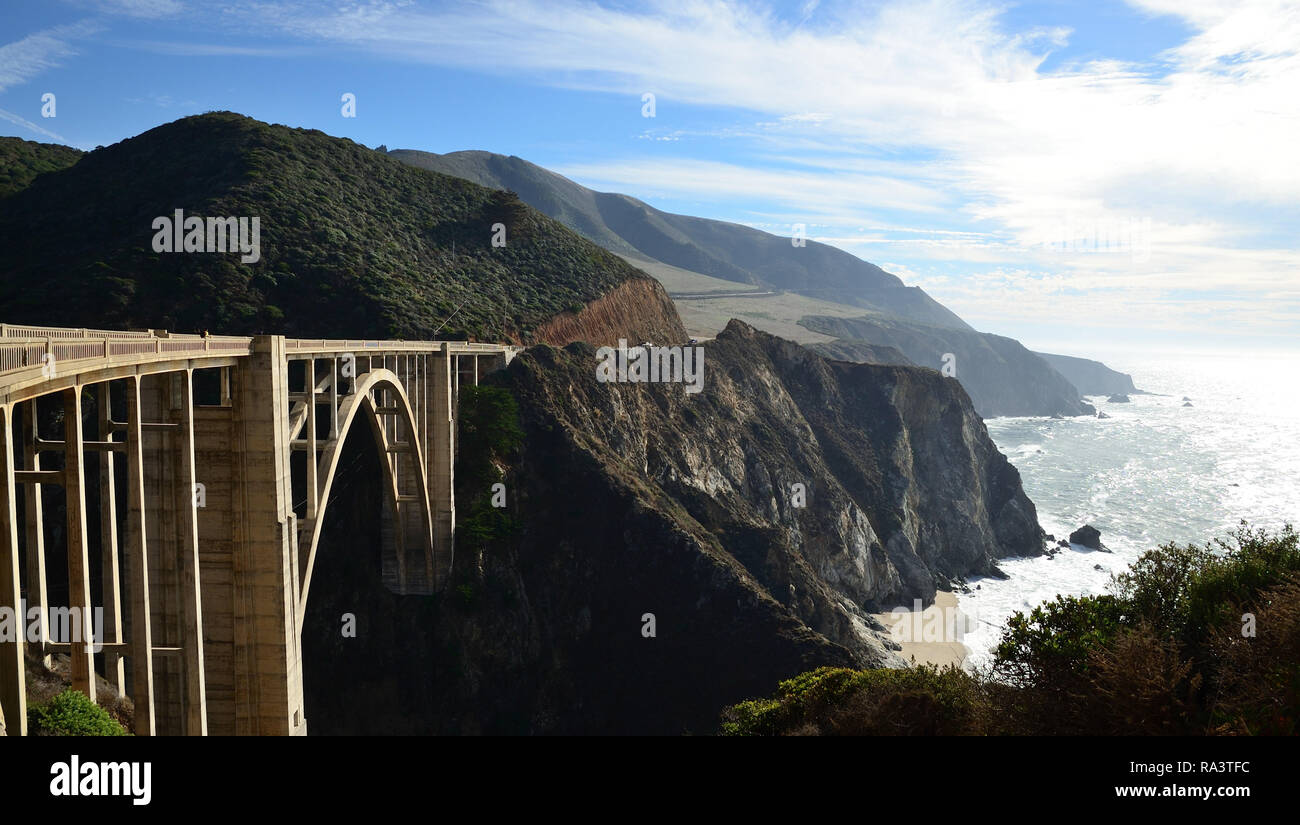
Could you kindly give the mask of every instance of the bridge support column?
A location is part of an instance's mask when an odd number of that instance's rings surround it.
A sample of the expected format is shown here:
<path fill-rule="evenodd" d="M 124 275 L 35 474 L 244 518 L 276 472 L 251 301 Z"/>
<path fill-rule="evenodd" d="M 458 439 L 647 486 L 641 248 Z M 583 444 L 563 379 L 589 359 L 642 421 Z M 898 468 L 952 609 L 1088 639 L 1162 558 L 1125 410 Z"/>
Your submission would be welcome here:
<path fill-rule="evenodd" d="M 298 564 L 296 549 L 296 526 L 292 508 L 288 422 L 288 370 L 283 336 L 256 336 L 251 344 L 252 356 L 242 360 L 236 371 L 232 397 L 237 441 L 231 500 L 234 524 L 234 645 L 236 732 L 241 735 L 306 734 L 303 706 L 301 647 L 297 630 Z"/>
<path fill-rule="evenodd" d="M 130 610 L 128 627 L 131 661 L 131 697 L 134 704 L 134 727 L 137 736 L 150 736 L 156 733 L 155 679 L 153 657 L 152 611 L 148 543 L 150 517 L 146 487 L 143 436 L 141 377 L 132 375 L 126 383 L 127 419 L 125 434 L 127 471 L 127 540 L 125 557 L 129 586 Z"/>
<path fill-rule="evenodd" d="M 93 649 L 95 640 L 87 637 L 89 630 L 97 634 L 103 632 L 93 621 L 93 603 L 91 597 L 84 467 L 85 456 L 82 424 L 81 386 L 73 386 L 63 391 L 65 436 L 64 443 L 65 463 L 63 474 L 65 495 L 67 555 L 69 580 L 69 608 L 80 623 L 80 628 L 71 628 L 70 666 L 72 687 L 84 693 L 93 701 L 96 697 L 96 686 Z"/>
<path fill-rule="evenodd" d="M 103 630 L 105 643 L 124 643 L 123 631 L 121 581 L 115 472 L 115 456 L 112 450 L 105 449 L 100 457 L 99 503 L 100 507 L 102 567 L 102 598 L 105 616 Z M 99 385 L 97 406 L 100 441 L 112 441 L 112 428 L 110 383 L 104 382 Z M 126 693 L 124 658 L 118 651 L 106 651 L 104 655 L 104 675 L 120 696 Z"/>
<path fill-rule="evenodd" d="M 25 500 L 27 591 L 28 609 L 38 608 L 39 642 L 43 647 L 49 640 L 47 576 L 46 572 L 42 486 L 36 482 L 24 485 Z M 36 448 L 38 411 L 37 400 L 33 399 L 25 403 L 22 416 L 23 420 L 22 437 L 25 469 L 37 471 L 41 470 L 41 455 Z M 47 653 L 42 658 L 42 664 L 48 668 L 52 666 L 52 655 Z"/>
<path fill-rule="evenodd" d="M 6 404 L 0 406 L 0 512 L 0 607 L 14 611 L 15 621 L 11 638 L 0 641 L 0 729 L 10 735 L 27 735 L 27 718 L 24 651 L 25 613 L 21 610 L 18 552 L 18 523 L 16 505 L 17 488 L 13 450 L 12 407 Z"/>
<path fill-rule="evenodd" d="M 443 344 L 443 351 L 428 358 L 429 369 L 425 376 L 426 387 L 425 396 L 429 401 L 427 409 L 428 441 L 424 446 L 431 511 L 433 515 L 433 547 L 435 563 L 435 588 L 444 584 L 439 579 L 450 570 L 454 549 L 455 524 L 454 471 L 456 416 L 454 382 L 456 378 L 456 356 L 451 354 L 449 345 Z"/>
<path fill-rule="evenodd" d="M 140 403 L 144 441 L 146 543 L 150 589 L 156 733 L 167 735 L 207 735 L 207 725 L 202 601 L 197 538 L 197 510 L 205 497 L 195 475 L 192 380 L 189 368 L 164 374 L 143 376 Z"/>

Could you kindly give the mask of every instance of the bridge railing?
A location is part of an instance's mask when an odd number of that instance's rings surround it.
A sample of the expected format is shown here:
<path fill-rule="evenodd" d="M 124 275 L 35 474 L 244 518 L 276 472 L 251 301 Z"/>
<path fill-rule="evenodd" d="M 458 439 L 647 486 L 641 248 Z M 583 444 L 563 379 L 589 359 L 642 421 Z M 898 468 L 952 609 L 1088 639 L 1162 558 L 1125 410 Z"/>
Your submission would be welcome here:
<path fill-rule="evenodd" d="M 400 351 L 405 352 L 440 352 L 445 344 L 450 344 L 453 351 L 464 353 L 479 353 L 488 354 L 499 353 L 510 348 L 521 349 L 510 345 L 457 341 L 427 341 L 392 339 L 286 339 L 286 352 L 352 352 L 357 353 L 372 350 Z"/>
<path fill-rule="evenodd" d="M 106 338 L 154 338 L 154 330 L 135 331 L 97 330 L 82 328 L 67 328 L 4 324 L 0 322 L 0 338 L 36 339 L 57 338 L 78 338 L 83 339 Z"/>
<path fill-rule="evenodd" d="M 179 356 L 202 353 L 240 356 L 250 354 L 252 338 L 241 336 L 218 336 L 170 333 L 164 330 L 129 331 L 0 324 L 0 375 L 41 367 L 52 362 L 60 371 L 67 362 L 122 358 L 150 361 L 150 355 Z M 447 345 L 456 354 L 494 354 L 522 349 L 508 345 L 455 341 L 450 342 L 366 339 L 294 339 L 286 339 L 286 353 L 302 357 L 317 354 L 396 352 L 400 353 L 439 352 Z"/>

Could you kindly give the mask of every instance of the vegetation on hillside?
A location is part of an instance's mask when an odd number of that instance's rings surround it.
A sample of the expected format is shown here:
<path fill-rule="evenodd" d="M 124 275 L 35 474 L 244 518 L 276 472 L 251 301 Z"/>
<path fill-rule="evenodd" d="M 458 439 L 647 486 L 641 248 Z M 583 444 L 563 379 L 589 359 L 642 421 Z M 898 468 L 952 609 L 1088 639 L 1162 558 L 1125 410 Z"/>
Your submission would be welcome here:
<path fill-rule="evenodd" d="M 29 708 L 29 732 L 33 735 L 64 736 L 128 736 L 124 727 L 107 712 L 84 694 L 69 687 L 45 703 Z"/>
<path fill-rule="evenodd" d="M 86 155 L 67 172 L 45 177 L 0 202 L 1 301 L 8 322 L 100 327 L 162 328 L 242 334 L 272 332 L 314 337 L 460 338 L 528 341 L 529 333 L 565 308 L 594 300 L 628 278 L 646 277 L 628 264 L 525 205 L 509 193 L 495 192 L 464 180 L 414 168 L 358 144 L 314 131 L 267 124 L 226 111 L 182 119 Z M 187 216 L 260 218 L 260 261 L 244 264 L 237 252 L 170 253 L 153 251 L 154 218 L 171 217 L 178 208 Z M 505 246 L 492 246 L 494 223 L 506 224 Z"/>
<path fill-rule="evenodd" d="M 13 137 L 0 137 L 0 199 L 26 188 L 36 177 L 44 173 L 64 169 L 76 163 L 84 155 L 80 150 L 56 144 L 47 144 L 28 141 Z"/>
<path fill-rule="evenodd" d="M 1110 595 L 1058 598 L 1008 620 L 990 672 L 978 674 L 921 666 L 895 671 L 858 671 L 824 668 L 781 683 L 774 697 L 741 703 L 724 711 L 721 731 L 728 734 L 857 733 L 1154 735 L 1163 734 L 1295 735 L 1300 717 L 1300 552 L 1296 533 L 1289 525 L 1274 533 L 1242 527 L 1208 546 L 1168 544 L 1146 553 L 1124 574 L 1117 577 Z"/>
<path fill-rule="evenodd" d="M 505 505 L 509 505 L 508 490 L 493 487 L 505 481 L 504 467 L 508 466 L 523 439 L 517 403 L 508 390 L 499 387 L 466 385 L 460 389 L 457 461 L 455 470 L 458 498 L 461 503 L 457 526 L 457 543 L 479 555 L 492 540 L 511 534 L 515 526 Z"/>

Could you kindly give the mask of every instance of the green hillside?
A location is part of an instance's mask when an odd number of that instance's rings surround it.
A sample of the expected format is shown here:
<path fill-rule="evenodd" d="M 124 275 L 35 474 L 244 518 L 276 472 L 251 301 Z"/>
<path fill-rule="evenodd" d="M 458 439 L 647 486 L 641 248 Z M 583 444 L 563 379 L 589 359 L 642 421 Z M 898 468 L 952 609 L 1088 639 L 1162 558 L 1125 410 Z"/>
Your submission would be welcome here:
<path fill-rule="evenodd" d="M 417 169 L 363 146 L 319 132 L 266 124 L 234 113 L 218 112 L 185 118 L 88 154 L 66 172 L 36 178 L 27 188 L 0 201 L 0 301 L 6 322 L 101 327 L 150 327 L 238 334 L 272 332 L 315 337 L 371 336 L 429 338 L 444 323 L 438 337 L 528 341 L 532 331 L 557 314 L 580 307 L 628 279 L 647 276 L 504 192 L 487 189 L 461 179 Z M 238 252 L 155 253 L 153 221 L 178 209 L 188 216 L 260 218 L 260 261 L 242 264 Z M 492 225 L 506 225 L 506 247 L 492 247 Z"/>
<path fill-rule="evenodd" d="M 962 320 L 917 287 L 907 287 L 897 277 L 840 249 L 813 241 L 794 248 L 790 239 L 731 223 L 664 212 L 628 195 L 596 192 L 520 158 L 473 150 L 443 154 L 397 149 L 388 154 L 411 165 L 461 177 L 483 185 L 517 192 L 522 200 L 611 251 L 742 284 L 793 291 L 820 300 L 838 302 L 925 323 L 970 330 Z"/>
<path fill-rule="evenodd" d="M 0 198 L 4 198 L 27 187 L 39 174 L 64 169 L 76 163 L 84 154 L 79 150 L 66 146 L 33 142 L 14 137 L 0 137 Z"/>

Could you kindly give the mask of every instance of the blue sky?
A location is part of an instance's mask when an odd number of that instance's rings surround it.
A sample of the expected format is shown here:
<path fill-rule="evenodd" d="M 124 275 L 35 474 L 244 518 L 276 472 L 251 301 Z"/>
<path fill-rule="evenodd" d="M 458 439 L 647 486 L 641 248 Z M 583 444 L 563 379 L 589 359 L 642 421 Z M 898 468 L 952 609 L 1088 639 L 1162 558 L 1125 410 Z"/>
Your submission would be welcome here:
<path fill-rule="evenodd" d="M 523 157 L 597 189 L 630 193 L 664 209 L 740 222 L 785 235 L 802 222 L 810 237 L 840 246 L 922 287 L 981 329 L 1018 337 L 1031 347 L 1084 354 L 1141 349 L 1293 350 L 1300 341 L 1300 7 L 1296 0 L 985 3 L 977 1 L 732 3 L 717 0 L 412 2 L 191 2 L 187 0 L 50 0 L 6 3 L 0 30 L 0 133 L 93 149 L 189 114 L 222 109 L 392 148 L 484 149 Z M 342 94 L 356 94 L 356 118 L 342 117 Z M 55 94 L 55 117 L 41 116 L 44 93 Z M 643 117 L 645 93 L 655 94 L 655 117 Z"/>

